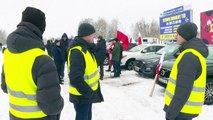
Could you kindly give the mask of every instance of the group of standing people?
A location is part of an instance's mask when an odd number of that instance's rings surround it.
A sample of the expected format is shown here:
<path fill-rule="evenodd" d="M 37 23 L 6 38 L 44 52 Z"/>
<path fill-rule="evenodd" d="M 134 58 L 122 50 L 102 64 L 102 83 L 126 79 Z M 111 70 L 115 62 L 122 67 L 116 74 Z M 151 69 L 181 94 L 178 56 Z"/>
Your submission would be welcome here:
<path fill-rule="evenodd" d="M 4 53 L 4 61 L 2 73 L 1 85 L 2 91 L 9 94 L 9 110 L 10 120 L 59 120 L 64 105 L 64 101 L 60 93 L 60 79 L 58 76 L 58 68 L 56 63 L 46 53 L 42 38 L 42 34 L 44 33 L 46 26 L 46 21 L 45 14 L 39 9 L 31 7 L 27 7 L 22 13 L 22 20 L 18 25 L 16 30 L 9 35 L 7 39 L 7 48 Z M 195 117 L 198 116 L 201 111 L 204 99 L 206 74 L 206 63 L 205 59 L 208 55 L 208 50 L 201 40 L 196 38 L 197 32 L 197 26 L 192 23 L 187 23 L 180 26 L 177 31 L 177 43 L 181 45 L 181 53 L 176 60 L 171 72 L 170 79 L 167 86 L 165 94 L 165 105 L 164 109 L 166 113 L 166 120 L 191 120 Z M 81 23 L 78 29 L 78 35 L 71 43 L 69 47 L 56 40 L 55 43 L 55 48 L 52 49 L 52 55 L 55 61 L 54 55 L 60 53 L 66 56 L 63 60 L 67 60 L 68 70 L 68 76 L 70 81 L 69 86 L 69 100 L 73 103 L 76 114 L 75 120 L 92 120 L 92 104 L 95 103 L 104 101 L 101 91 L 100 86 L 98 65 L 103 66 L 103 59 L 97 59 L 95 51 L 100 49 L 98 48 L 102 46 L 101 42 L 103 38 L 99 37 L 98 47 L 94 45 L 95 29 L 91 24 L 85 23 Z M 117 65 L 119 64 L 121 48 L 118 39 L 114 39 L 114 46 L 111 50 L 114 70 L 114 77 L 120 77 L 120 69 Z M 57 46 L 61 46 L 68 51 L 65 53 Z M 62 40 L 66 41 L 64 36 L 63 35 Z M 59 74 L 63 77 L 63 73 Z M 60 68 L 63 69 L 64 66 Z"/>
<path fill-rule="evenodd" d="M 68 51 L 67 53 L 68 46 L 71 40 L 69 40 L 67 35 L 68 34 L 64 33 L 61 38 L 61 40 L 55 40 L 54 43 L 50 40 L 47 41 L 46 48 L 48 55 L 53 58 L 54 62 L 56 65 L 57 69 L 60 82 L 60 84 L 63 84 L 64 82 L 63 77 L 64 79 L 64 70 L 67 59 Z"/>
<path fill-rule="evenodd" d="M 46 26 L 46 18 L 44 13 L 39 9 L 31 7 L 27 7 L 22 13 L 22 20 L 18 25 L 16 30 L 9 35 L 7 39 L 7 48 L 4 53 L 4 59 L 2 72 L 1 87 L 2 90 L 9 95 L 9 112 L 10 120 L 60 120 L 60 115 L 64 105 L 64 101 L 60 93 L 61 89 L 59 84 L 60 84 L 64 74 L 60 71 L 64 68 L 64 64 L 67 59 L 68 70 L 68 74 L 70 82 L 69 89 L 70 100 L 73 104 L 76 112 L 76 120 L 92 120 L 92 103 L 103 102 L 103 97 L 100 88 L 98 64 L 96 56 L 95 52 L 96 48 L 94 45 L 95 29 L 92 25 L 85 23 L 80 24 L 78 31 L 78 35 L 68 48 L 67 34 L 63 34 L 61 41 L 56 40 L 51 52 L 53 59 L 45 52 L 45 46 L 42 39 L 42 34 L 44 33 Z M 102 60 L 98 62 L 102 65 Z"/>

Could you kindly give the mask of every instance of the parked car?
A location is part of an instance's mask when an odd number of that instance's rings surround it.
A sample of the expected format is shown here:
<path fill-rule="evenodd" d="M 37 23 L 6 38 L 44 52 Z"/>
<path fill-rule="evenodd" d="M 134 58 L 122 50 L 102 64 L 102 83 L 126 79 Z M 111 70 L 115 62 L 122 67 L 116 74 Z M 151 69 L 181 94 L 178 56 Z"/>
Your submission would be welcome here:
<path fill-rule="evenodd" d="M 162 48 L 166 46 L 167 45 L 161 44 L 142 44 L 144 45 L 139 45 L 134 47 L 127 51 L 124 51 L 123 54 L 123 58 L 121 60 L 121 66 L 126 66 L 124 67 L 128 70 L 132 70 L 134 66 L 134 62 L 136 57 L 142 55 L 151 53 L 155 53 L 156 52 Z"/>
<path fill-rule="evenodd" d="M 209 105 L 212 104 L 213 104 L 213 46 L 208 46 L 209 50 L 209 55 L 206 60 L 207 66 L 207 78 L 205 98 L 205 102 L 204 103 Z M 173 60 L 168 60 L 164 61 L 162 67 L 160 71 L 159 79 L 158 80 L 158 84 L 164 87 L 166 87 L 170 74 L 172 67 L 175 61 L 175 59 L 171 59 Z"/>
<path fill-rule="evenodd" d="M 106 57 L 104 61 L 104 65 L 108 65 L 109 61 L 109 56 L 107 51 L 108 51 L 110 43 L 108 41 L 107 44 L 107 48 L 106 53 Z M 134 47 L 138 45 L 135 43 L 130 43 L 129 45 L 129 49 L 127 50 L 129 50 Z"/>
<path fill-rule="evenodd" d="M 140 74 L 150 77 L 154 77 L 155 76 L 156 68 L 159 62 L 160 58 L 162 54 L 162 53 L 166 53 L 165 54 L 164 60 L 172 59 L 176 58 L 179 55 L 180 51 L 179 53 L 179 48 L 180 46 L 176 44 L 172 44 L 174 45 L 170 45 L 163 48 L 158 51 L 158 52 L 151 54 L 144 55 L 137 58 L 136 59 L 134 65 L 134 70 Z"/>

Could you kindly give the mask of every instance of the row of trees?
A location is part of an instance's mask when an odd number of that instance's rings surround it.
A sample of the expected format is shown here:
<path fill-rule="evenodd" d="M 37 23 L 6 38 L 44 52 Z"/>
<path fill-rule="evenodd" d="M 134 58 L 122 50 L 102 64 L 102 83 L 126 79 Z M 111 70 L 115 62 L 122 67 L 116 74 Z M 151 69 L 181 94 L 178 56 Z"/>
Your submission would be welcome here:
<path fill-rule="evenodd" d="M 116 19 L 114 19 L 110 22 L 107 22 L 105 19 L 101 18 L 100 18 L 96 21 L 91 18 L 86 18 L 88 19 L 84 19 L 79 23 L 85 22 L 89 23 L 93 25 L 95 25 L 94 26 L 96 30 L 96 34 L 97 36 L 101 35 L 105 38 L 108 39 L 116 37 L 116 31 L 118 26 L 118 22 L 120 22 Z M 133 38 L 136 39 L 138 38 L 139 33 L 141 33 L 142 37 L 154 37 L 159 38 L 159 25 L 157 21 L 153 19 L 151 23 L 147 22 L 143 19 L 141 19 L 141 20 L 134 24 L 133 27 L 133 32 L 131 33 Z"/>
<path fill-rule="evenodd" d="M 96 21 L 91 18 L 86 18 L 88 19 L 84 19 L 79 23 L 85 22 L 89 23 L 93 25 L 95 25 L 94 26 L 96 30 L 96 34 L 97 36 L 101 35 L 105 38 L 108 39 L 117 37 L 116 36 L 116 31 L 118 26 L 118 22 L 120 22 L 116 19 L 111 20 L 113 21 L 107 22 L 104 18 L 100 18 Z M 157 21 L 153 19 L 151 23 L 147 22 L 143 19 L 141 19 L 141 20 L 134 24 L 133 25 L 133 29 L 132 33 L 130 33 L 134 39 L 137 39 L 140 31 L 142 37 L 154 37 L 159 38 L 159 25 Z M 5 31 L 4 30 L 0 30 L 0 42 L 4 44 L 5 44 L 7 35 Z"/>

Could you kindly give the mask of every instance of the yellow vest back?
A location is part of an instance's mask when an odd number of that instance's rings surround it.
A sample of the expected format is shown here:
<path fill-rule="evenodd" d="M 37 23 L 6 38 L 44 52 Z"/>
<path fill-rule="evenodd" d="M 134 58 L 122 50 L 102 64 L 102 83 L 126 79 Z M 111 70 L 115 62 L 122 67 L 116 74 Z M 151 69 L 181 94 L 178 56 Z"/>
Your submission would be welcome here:
<path fill-rule="evenodd" d="M 39 107 L 36 98 L 36 93 L 37 87 L 34 82 L 32 74 L 32 68 L 36 57 L 43 55 L 47 55 L 44 51 L 38 48 L 36 48 L 20 53 L 12 53 L 7 49 L 5 50 L 4 55 L 4 67 L 5 79 L 8 91 L 9 98 L 10 104 L 10 113 L 16 117 L 24 119 L 33 118 L 41 118 L 46 116 Z"/>

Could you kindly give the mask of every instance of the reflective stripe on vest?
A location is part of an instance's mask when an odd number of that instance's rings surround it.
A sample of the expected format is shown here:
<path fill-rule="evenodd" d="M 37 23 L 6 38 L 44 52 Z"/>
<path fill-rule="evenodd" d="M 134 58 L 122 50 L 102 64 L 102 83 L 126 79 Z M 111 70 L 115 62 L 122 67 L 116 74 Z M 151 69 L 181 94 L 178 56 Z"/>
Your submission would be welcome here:
<path fill-rule="evenodd" d="M 91 55 L 89 51 L 83 52 L 81 47 L 79 46 L 75 46 L 77 47 L 74 47 L 69 50 L 68 57 L 68 71 L 70 74 L 70 63 L 73 61 L 70 61 L 70 57 L 72 50 L 76 49 L 80 51 L 84 57 L 85 61 L 85 67 L 86 65 L 84 76 L 83 75 L 84 80 L 90 87 L 93 91 L 96 91 L 98 89 L 99 79 L 99 73 L 97 63 L 94 55 Z M 70 91 L 69 89 L 70 94 L 77 95 L 79 96 L 82 95 L 74 86 L 70 85 Z M 72 75 L 70 79 L 71 82 L 72 79 Z"/>
<path fill-rule="evenodd" d="M 166 89 L 164 96 L 165 102 L 166 105 L 169 106 L 173 98 L 175 92 L 176 86 L 176 81 L 178 73 L 178 65 L 184 54 L 189 53 L 189 52 L 193 54 L 198 57 L 199 60 L 201 64 L 202 72 L 200 76 L 194 81 L 192 90 L 189 97 L 187 101 L 183 107 L 180 112 L 182 113 L 191 114 L 198 114 L 201 112 L 203 103 L 204 103 L 205 90 L 206 82 L 206 61 L 204 57 L 197 51 L 193 49 L 189 49 L 185 50 L 179 55 L 174 64 L 171 71 L 170 76 Z"/>
<path fill-rule="evenodd" d="M 40 108 L 36 100 L 36 93 L 37 87 L 34 82 L 32 74 L 32 69 L 35 59 L 39 56 L 43 55 L 47 55 L 44 51 L 38 48 L 36 48 L 20 53 L 13 53 L 6 49 L 4 53 L 4 65 L 5 81 L 7 85 L 8 92 L 10 103 L 10 113 L 14 116 L 22 119 L 41 118 L 45 117 L 46 115 Z"/>

